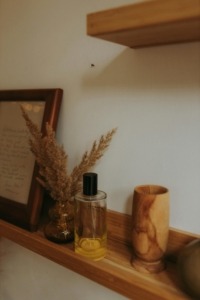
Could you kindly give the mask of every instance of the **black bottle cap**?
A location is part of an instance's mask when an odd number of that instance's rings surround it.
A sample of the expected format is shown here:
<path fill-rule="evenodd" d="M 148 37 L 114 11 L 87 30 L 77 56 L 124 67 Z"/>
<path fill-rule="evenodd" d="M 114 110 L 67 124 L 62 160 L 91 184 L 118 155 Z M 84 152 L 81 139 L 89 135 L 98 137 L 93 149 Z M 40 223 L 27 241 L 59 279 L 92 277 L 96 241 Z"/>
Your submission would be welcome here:
<path fill-rule="evenodd" d="M 88 172 L 89 173 L 84 173 L 83 176 L 83 194 L 85 195 L 92 196 L 97 194 L 97 175 L 96 173 Z"/>

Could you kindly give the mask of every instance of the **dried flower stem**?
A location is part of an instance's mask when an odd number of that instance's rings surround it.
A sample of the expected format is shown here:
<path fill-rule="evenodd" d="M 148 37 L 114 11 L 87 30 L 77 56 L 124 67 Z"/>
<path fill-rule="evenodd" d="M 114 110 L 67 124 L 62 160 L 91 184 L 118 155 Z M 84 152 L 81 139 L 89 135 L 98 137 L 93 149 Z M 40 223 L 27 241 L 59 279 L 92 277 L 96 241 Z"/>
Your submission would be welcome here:
<path fill-rule="evenodd" d="M 99 142 L 94 142 L 90 151 L 86 151 L 82 157 L 81 162 L 76 166 L 74 168 L 70 176 L 68 175 L 67 168 L 67 163 L 68 157 L 63 148 L 63 146 L 58 145 L 55 138 L 55 133 L 50 125 L 46 122 L 46 135 L 43 137 L 37 125 L 33 123 L 23 107 L 21 107 L 22 113 L 32 138 L 29 139 L 30 148 L 35 157 L 39 167 L 39 175 L 42 177 L 37 177 L 38 182 L 47 190 L 48 190 L 52 198 L 60 202 L 68 201 L 79 189 L 83 173 L 88 172 L 103 155 L 105 151 L 108 147 L 116 130 L 117 129 L 113 129 L 106 134 L 101 136 Z"/>
<path fill-rule="evenodd" d="M 81 162 L 74 168 L 71 174 L 72 181 L 71 188 L 72 194 L 75 194 L 78 190 L 80 185 L 79 184 L 81 180 L 83 173 L 87 172 L 90 169 L 95 166 L 96 162 L 102 157 L 105 151 L 108 147 L 116 130 L 116 128 L 108 132 L 105 136 L 103 134 L 101 137 L 98 143 L 95 141 L 89 153 L 87 151 L 83 154 Z"/>

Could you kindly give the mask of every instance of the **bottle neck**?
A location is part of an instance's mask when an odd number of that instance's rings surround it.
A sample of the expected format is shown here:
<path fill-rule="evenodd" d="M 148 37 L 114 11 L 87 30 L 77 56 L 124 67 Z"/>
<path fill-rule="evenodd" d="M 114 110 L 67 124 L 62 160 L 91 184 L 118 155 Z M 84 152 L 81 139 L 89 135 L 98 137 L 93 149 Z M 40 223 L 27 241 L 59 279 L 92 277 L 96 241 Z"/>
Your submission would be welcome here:
<path fill-rule="evenodd" d="M 93 201 L 91 202 L 98 201 L 96 202 L 101 201 L 102 201 L 106 200 L 107 196 L 107 194 L 105 192 L 98 190 L 96 195 L 86 195 L 80 192 L 75 195 L 75 200 L 82 201 Z"/>

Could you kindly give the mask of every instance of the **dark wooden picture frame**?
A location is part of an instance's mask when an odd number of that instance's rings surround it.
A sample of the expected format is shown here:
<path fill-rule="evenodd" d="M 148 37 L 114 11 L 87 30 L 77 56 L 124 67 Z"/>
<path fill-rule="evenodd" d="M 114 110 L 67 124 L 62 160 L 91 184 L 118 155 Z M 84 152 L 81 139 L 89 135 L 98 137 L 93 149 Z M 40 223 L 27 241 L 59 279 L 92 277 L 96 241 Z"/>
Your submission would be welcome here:
<path fill-rule="evenodd" d="M 11 114 L 15 115 L 15 110 L 16 110 L 21 123 L 24 123 L 24 127 L 23 132 L 26 132 L 26 141 L 23 135 L 24 142 L 23 140 L 24 145 L 28 146 L 28 130 L 21 114 L 20 105 L 27 105 L 30 107 L 41 107 L 40 119 L 41 132 L 45 135 L 45 125 L 47 121 L 55 131 L 56 129 L 63 93 L 62 89 L 57 88 L 55 89 L 42 89 L 20 90 L 6 90 L 0 91 L 0 171 L 0 218 L 23 228 L 33 231 L 37 230 L 42 205 L 43 195 L 43 189 L 37 181 L 38 168 L 34 158 L 32 163 L 33 167 L 30 173 L 30 186 L 26 188 L 27 199 L 22 202 L 12 198 L 16 197 L 16 192 L 9 187 L 8 196 L 11 191 L 13 193 L 13 197 L 8 197 L 3 194 L 6 190 L 4 183 L 5 179 L 5 185 L 10 186 L 9 175 L 12 180 L 17 171 L 13 170 L 18 168 L 18 173 L 22 171 L 19 166 L 16 168 L 9 166 L 14 157 L 18 158 L 15 150 L 15 146 L 19 145 L 20 141 L 17 140 L 22 138 L 20 135 L 22 130 L 17 132 L 15 121 Z M 23 180 L 21 175 L 21 185 L 18 186 L 23 188 Z M 16 104 L 16 109 L 11 106 Z M 14 113 L 10 114 L 10 108 Z M 27 155 L 33 155 L 31 152 Z M 22 160 L 23 156 L 19 155 Z M 19 173 L 17 179 L 19 181 Z M 14 175 L 10 172 L 15 172 Z M 24 175 L 24 181 L 26 180 Z M 24 168 L 25 163 L 23 165 Z"/>

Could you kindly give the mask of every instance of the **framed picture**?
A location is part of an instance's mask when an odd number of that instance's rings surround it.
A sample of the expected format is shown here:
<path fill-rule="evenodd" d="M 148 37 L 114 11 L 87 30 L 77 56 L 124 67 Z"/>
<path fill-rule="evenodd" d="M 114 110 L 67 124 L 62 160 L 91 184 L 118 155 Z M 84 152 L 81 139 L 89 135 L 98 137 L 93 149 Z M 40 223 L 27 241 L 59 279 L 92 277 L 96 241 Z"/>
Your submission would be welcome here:
<path fill-rule="evenodd" d="M 34 232 L 37 228 L 42 205 L 43 195 L 43 189 L 36 179 L 38 171 L 38 167 L 29 146 L 29 132 L 24 119 L 22 115 L 21 106 L 26 110 L 30 118 L 41 128 L 41 132 L 45 135 L 45 125 L 47 121 L 55 131 L 56 129 L 63 92 L 61 89 L 35 89 L 33 90 L 10 90 L 0 91 L 0 218 L 23 228 Z"/>

